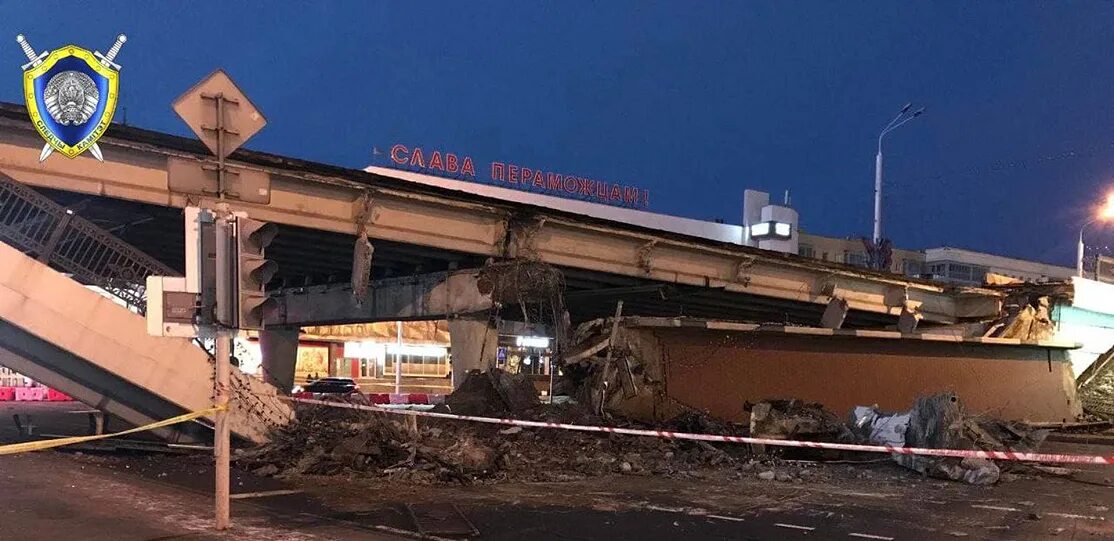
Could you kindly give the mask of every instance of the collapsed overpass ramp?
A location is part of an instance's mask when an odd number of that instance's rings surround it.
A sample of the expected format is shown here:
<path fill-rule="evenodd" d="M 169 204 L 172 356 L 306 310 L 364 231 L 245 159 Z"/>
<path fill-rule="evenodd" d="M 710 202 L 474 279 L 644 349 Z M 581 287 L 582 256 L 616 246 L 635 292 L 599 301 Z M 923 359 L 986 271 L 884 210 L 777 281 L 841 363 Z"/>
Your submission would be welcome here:
<path fill-rule="evenodd" d="M 132 424 L 140 425 L 212 406 L 214 368 L 208 354 L 186 339 L 148 336 L 144 318 L 6 244 L 0 242 L 0 363 Z M 230 424 L 233 435 L 254 442 L 265 441 L 270 427 L 287 422 L 293 414 L 289 406 L 278 398 L 275 387 L 233 370 Z M 191 423 L 164 430 L 159 436 L 176 441 L 203 439 L 212 420 L 203 423 Z"/>

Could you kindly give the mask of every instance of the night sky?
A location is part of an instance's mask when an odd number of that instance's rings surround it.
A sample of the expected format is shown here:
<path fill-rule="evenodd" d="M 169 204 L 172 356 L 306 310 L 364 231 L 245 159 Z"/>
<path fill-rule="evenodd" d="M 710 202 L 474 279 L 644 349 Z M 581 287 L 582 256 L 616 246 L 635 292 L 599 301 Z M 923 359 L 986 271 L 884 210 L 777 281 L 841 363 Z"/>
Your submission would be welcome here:
<path fill-rule="evenodd" d="M 1078 227 L 1114 183 L 1114 5 L 1103 2 L 790 2 L 786 1 L 674 2 L 241 2 L 17 2 L 0 0 L 1 80 L 0 101 L 22 102 L 20 66 L 26 62 L 14 38 L 22 32 L 39 51 L 71 43 L 104 52 L 121 31 L 130 38 L 117 60 L 122 66 L 120 119 L 139 127 L 190 135 L 169 106 L 176 97 L 214 69 L 224 68 L 264 112 L 270 124 L 247 145 L 255 149 L 358 168 L 373 162 L 372 150 L 397 142 L 471 155 L 481 168 L 493 160 L 649 188 L 652 211 L 739 223 L 744 188 L 770 190 L 778 200 L 788 188 L 806 231 L 833 236 L 870 234 L 876 134 L 907 101 L 928 110 L 886 139 L 885 234 L 905 249 L 947 245 L 1072 266 Z M 1114 228 L 1092 227 L 1088 242 L 1114 244 Z"/>

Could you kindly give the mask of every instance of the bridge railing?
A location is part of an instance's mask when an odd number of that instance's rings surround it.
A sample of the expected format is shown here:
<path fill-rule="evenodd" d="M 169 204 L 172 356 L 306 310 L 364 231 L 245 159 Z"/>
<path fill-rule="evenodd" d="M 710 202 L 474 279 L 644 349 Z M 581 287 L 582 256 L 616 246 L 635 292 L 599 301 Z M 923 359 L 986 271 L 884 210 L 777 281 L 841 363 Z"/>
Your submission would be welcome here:
<path fill-rule="evenodd" d="M 71 274 L 76 281 L 102 288 L 120 299 L 140 313 L 145 313 L 146 305 L 145 293 L 146 277 L 151 275 L 178 276 L 176 271 L 38 192 L 0 173 L 0 240 L 9 244 L 26 253 L 35 255 L 39 261 Z"/>

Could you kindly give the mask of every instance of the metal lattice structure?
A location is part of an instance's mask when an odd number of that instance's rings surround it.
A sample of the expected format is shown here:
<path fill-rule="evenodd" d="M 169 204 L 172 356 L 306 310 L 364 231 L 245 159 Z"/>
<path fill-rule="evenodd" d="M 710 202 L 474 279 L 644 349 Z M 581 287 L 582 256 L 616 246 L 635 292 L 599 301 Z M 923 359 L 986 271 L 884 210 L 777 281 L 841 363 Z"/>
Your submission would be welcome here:
<path fill-rule="evenodd" d="M 145 286 L 147 275 L 180 276 L 178 272 L 47 197 L 5 175 L 0 174 L 0 240 L 26 253 L 35 255 L 38 260 L 69 274 L 79 282 L 100 287 L 123 301 L 126 305 L 142 314 L 146 308 Z"/>

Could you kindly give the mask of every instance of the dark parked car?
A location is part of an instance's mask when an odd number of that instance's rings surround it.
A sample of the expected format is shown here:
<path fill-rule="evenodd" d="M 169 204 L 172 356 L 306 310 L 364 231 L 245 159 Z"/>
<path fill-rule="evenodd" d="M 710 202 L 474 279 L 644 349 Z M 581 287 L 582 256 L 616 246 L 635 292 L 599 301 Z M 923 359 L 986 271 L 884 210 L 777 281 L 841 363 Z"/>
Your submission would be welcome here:
<path fill-rule="evenodd" d="M 316 396 L 321 395 L 335 395 L 344 396 L 355 393 L 359 393 L 359 386 L 353 379 L 347 378 L 327 377 L 307 383 L 304 387 L 295 389 L 295 392 L 310 393 Z"/>

